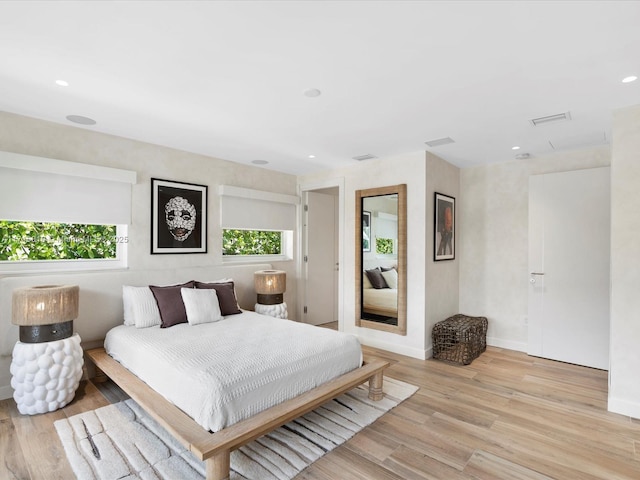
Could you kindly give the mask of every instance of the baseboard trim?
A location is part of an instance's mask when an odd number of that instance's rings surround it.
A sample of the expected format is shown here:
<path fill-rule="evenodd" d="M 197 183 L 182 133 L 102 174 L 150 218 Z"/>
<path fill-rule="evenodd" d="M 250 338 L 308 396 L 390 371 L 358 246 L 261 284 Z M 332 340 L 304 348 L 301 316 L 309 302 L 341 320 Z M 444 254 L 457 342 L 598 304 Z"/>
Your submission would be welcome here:
<path fill-rule="evenodd" d="M 6 385 L 4 386 L 0 386 L 0 400 L 3 400 L 8 399 L 13 397 L 13 389 L 10 385 Z"/>
<path fill-rule="evenodd" d="M 617 398 L 609 396 L 608 401 L 608 411 L 638 419 L 640 419 L 640 403 Z"/>
<path fill-rule="evenodd" d="M 518 342 L 491 337 L 487 337 L 487 345 L 516 351 L 527 352 L 527 346 L 528 346 L 526 342 Z"/>
<path fill-rule="evenodd" d="M 399 354 L 418 359 L 423 360 L 430 357 L 432 349 L 424 350 L 395 344 L 368 338 L 359 337 L 360 342 L 364 345 Z"/>
<path fill-rule="evenodd" d="M 395 344 L 369 338 L 365 338 L 359 337 L 361 343 L 364 345 L 407 356 L 423 360 L 433 357 L 433 348 L 431 345 L 425 350 Z M 527 342 L 518 342 L 491 337 L 487 337 L 487 345 L 516 351 L 527 352 Z"/>

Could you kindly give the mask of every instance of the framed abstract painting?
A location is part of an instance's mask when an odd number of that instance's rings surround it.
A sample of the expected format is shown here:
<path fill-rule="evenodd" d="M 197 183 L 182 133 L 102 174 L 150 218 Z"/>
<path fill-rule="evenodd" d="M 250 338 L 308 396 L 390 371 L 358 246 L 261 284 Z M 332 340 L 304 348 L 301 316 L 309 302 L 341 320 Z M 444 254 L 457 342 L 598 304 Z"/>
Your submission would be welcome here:
<path fill-rule="evenodd" d="M 151 254 L 207 253 L 207 186 L 152 178 L 151 183 Z"/>
<path fill-rule="evenodd" d="M 453 260 L 455 256 L 455 198 L 435 192 L 434 233 L 434 261 L 449 260 Z"/>

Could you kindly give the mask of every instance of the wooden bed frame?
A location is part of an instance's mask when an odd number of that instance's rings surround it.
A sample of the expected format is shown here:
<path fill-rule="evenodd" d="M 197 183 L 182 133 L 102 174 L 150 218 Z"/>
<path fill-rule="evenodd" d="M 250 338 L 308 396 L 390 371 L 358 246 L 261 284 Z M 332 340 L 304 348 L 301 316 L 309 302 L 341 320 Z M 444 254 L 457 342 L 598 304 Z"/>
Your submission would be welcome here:
<path fill-rule="evenodd" d="M 381 360 L 364 358 L 363 366 L 298 396 L 215 433 L 206 430 L 185 413 L 167 400 L 106 353 L 103 347 L 85 351 L 98 369 L 111 379 L 181 443 L 205 463 L 207 480 L 228 480 L 230 473 L 230 453 L 253 440 L 310 411 L 345 392 L 367 381 L 369 382 L 369 398 L 375 401 L 382 399 L 383 371 L 390 363 Z"/>

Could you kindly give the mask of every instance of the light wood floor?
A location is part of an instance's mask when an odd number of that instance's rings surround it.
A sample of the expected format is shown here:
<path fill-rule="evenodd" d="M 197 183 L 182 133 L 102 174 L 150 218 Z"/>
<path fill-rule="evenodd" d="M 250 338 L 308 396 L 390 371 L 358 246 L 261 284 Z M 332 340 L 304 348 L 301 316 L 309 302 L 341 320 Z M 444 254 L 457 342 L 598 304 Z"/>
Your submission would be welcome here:
<path fill-rule="evenodd" d="M 470 365 L 465 367 L 432 360 L 421 361 L 368 348 L 367 352 L 386 359 L 392 363 L 386 375 L 420 386 L 417 393 L 340 447 L 322 458 L 300 474 L 297 479 L 331 480 L 370 479 L 560 479 L 575 480 L 604 479 L 640 479 L 640 421 L 607 412 L 607 373 L 602 371 L 530 357 L 522 353 L 491 347 Z M 110 381 L 97 388 L 90 382 L 83 382 L 74 401 L 62 410 L 43 415 L 20 416 L 12 400 L 0 401 L 0 479 L 66 480 L 74 478 L 52 425 L 55 420 L 117 401 L 124 396 Z"/>

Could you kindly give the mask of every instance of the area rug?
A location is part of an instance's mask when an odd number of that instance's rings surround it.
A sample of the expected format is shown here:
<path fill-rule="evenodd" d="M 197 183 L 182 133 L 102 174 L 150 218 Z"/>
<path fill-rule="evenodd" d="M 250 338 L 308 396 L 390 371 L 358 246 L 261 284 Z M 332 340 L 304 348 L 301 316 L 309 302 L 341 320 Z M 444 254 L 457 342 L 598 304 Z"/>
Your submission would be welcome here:
<path fill-rule="evenodd" d="M 202 480 L 205 476 L 204 463 L 197 459 L 139 407 L 132 399 L 56 421 L 55 426 L 75 475 L 80 480 Z M 301 417 L 248 444 L 231 454 L 231 480 L 290 480 L 306 467 L 353 436 L 358 432 L 417 391 L 419 387 L 385 377 L 383 387 L 385 395 L 380 402 L 368 400 L 368 387 L 363 385 L 344 394 Z"/>

